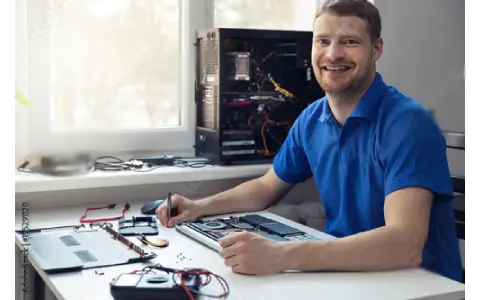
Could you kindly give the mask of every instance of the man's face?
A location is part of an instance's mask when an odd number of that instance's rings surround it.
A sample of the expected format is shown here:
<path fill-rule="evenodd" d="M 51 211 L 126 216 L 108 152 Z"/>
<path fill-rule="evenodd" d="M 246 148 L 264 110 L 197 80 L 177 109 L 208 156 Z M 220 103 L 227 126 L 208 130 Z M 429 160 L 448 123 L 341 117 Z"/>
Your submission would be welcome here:
<path fill-rule="evenodd" d="M 357 17 L 343 17 L 324 12 L 315 21 L 313 34 L 312 55 L 312 60 L 315 76 L 322 89 L 329 94 L 337 95 L 357 93 L 361 91 L 367 84 L 375 70 L 375 62 L 380 56 L 383 44 L 382 39 L 372 42 L 367 30 L 367 22 Z"/>

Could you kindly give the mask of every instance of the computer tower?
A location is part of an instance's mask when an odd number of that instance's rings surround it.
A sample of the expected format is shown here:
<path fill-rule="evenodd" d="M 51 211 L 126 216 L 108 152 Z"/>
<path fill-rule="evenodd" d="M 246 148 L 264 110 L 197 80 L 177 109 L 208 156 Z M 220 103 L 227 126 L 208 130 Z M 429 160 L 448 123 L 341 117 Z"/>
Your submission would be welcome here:
<path fill-rule="evenodd" d="M 296 31 L 214 28 L 197 31 L 196 39 L 197 58 L 196 83 L 196 102 L 197 106 L 196 125 L 196 156 L 205 157 L 217 164 L 222 165 L 263 163 L 270 163 L 282 145 L 291 127 L 299 115 L 307 106 L 325 95 L 315 78 L 311 65 L 312 32 Z"/>

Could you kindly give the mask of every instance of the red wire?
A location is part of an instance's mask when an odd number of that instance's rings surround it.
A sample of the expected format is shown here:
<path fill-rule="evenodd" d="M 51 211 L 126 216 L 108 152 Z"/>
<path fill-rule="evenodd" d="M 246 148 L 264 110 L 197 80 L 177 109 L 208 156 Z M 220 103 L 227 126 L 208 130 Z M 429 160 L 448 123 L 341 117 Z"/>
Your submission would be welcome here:
<path fill-rule="evenodd" d="M 223 283 L 220 279 L 218 275 L 214 274 L 212 275 L 215 277 L 222 287 L 224 294 L 226 294 L 226 289 Z"/>
<path fill-rule="evenodd" d="M 110 205 L 107 205 L 109 206 L 105 206 L 96 208 L 87 208 L 84 213 L 80 218 L 80 223 L 92 223 L 101 222 L 114 221 L 119 219 L 123 217 L 128 209 L 127 207 L 124 207 L 122 211 L 122 215 L 117 217 L 105 218 L 85 220 L 86 217 L 89 210 L 90 211 L 104 209 L 106 209 L 110 207 Z"/>
<path fill-rule="evenodd" d="M 191 293 L 190 292 L 185 283 L 182 272 L 181 272 L 177 270 L 176 272 L 180 277 L 181 282 L 182 286 L 187 294 L 190 300 L 195 300 L 195 299 Z"/>
<path fill-rule="evenodd" d="M 209 272 L 204 271 L 200 269 L 196 269 L 188 271 L 188 274 L 200 275 L 204 275 L 208 278 L 207 279 L 206 281 L 202 283 L 202 286 L 206 286 L 211 280 L 210 276 L 214 276 L 220 284 L 222 288 L 224 294 L 228 293 L 227 292 L 226 288 L 221 279 L 219 275 Z M 182 286 L 183 284 L 183 277 L 182 280 Z M 186 288 L 185 285 L 184 288 Z"/>
<path fill-rule="evenodd" d="M 266 119 L 266 121 L 269 121 L 268 115 L 267 114 L 264 110 L 263 113 Z"/>

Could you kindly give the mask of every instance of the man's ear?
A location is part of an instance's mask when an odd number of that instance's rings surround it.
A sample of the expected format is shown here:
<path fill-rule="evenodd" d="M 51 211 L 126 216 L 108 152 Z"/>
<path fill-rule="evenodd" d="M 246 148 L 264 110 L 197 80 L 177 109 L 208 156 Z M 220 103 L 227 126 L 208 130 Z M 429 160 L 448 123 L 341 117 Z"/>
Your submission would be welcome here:
<path fill-rule="evenodd" d="M 380 58 L 383 51 L 383 39 L 381 38 L 379 38 L 374 42 L 373 47 L 373 60 L 376 61 Z"/>

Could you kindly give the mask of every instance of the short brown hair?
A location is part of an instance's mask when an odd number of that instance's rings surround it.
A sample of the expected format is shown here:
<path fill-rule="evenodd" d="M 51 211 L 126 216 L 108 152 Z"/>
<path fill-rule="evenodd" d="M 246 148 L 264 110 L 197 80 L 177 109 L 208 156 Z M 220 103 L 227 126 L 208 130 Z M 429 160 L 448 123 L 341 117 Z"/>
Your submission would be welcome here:
<path fill-rule="evenodd" d="M 380 14 L 378 10 L 373 4 L 366 0 L 323 0 L 318 10 L 315 15 L 315 20 L 324 12 L 335 14 L 339 16 L 355 16 L 361 18 L 367 22 L 367 29 L 370 36 L 373 42 L 374 41 L 381 37 L 381 19 Z"/>

